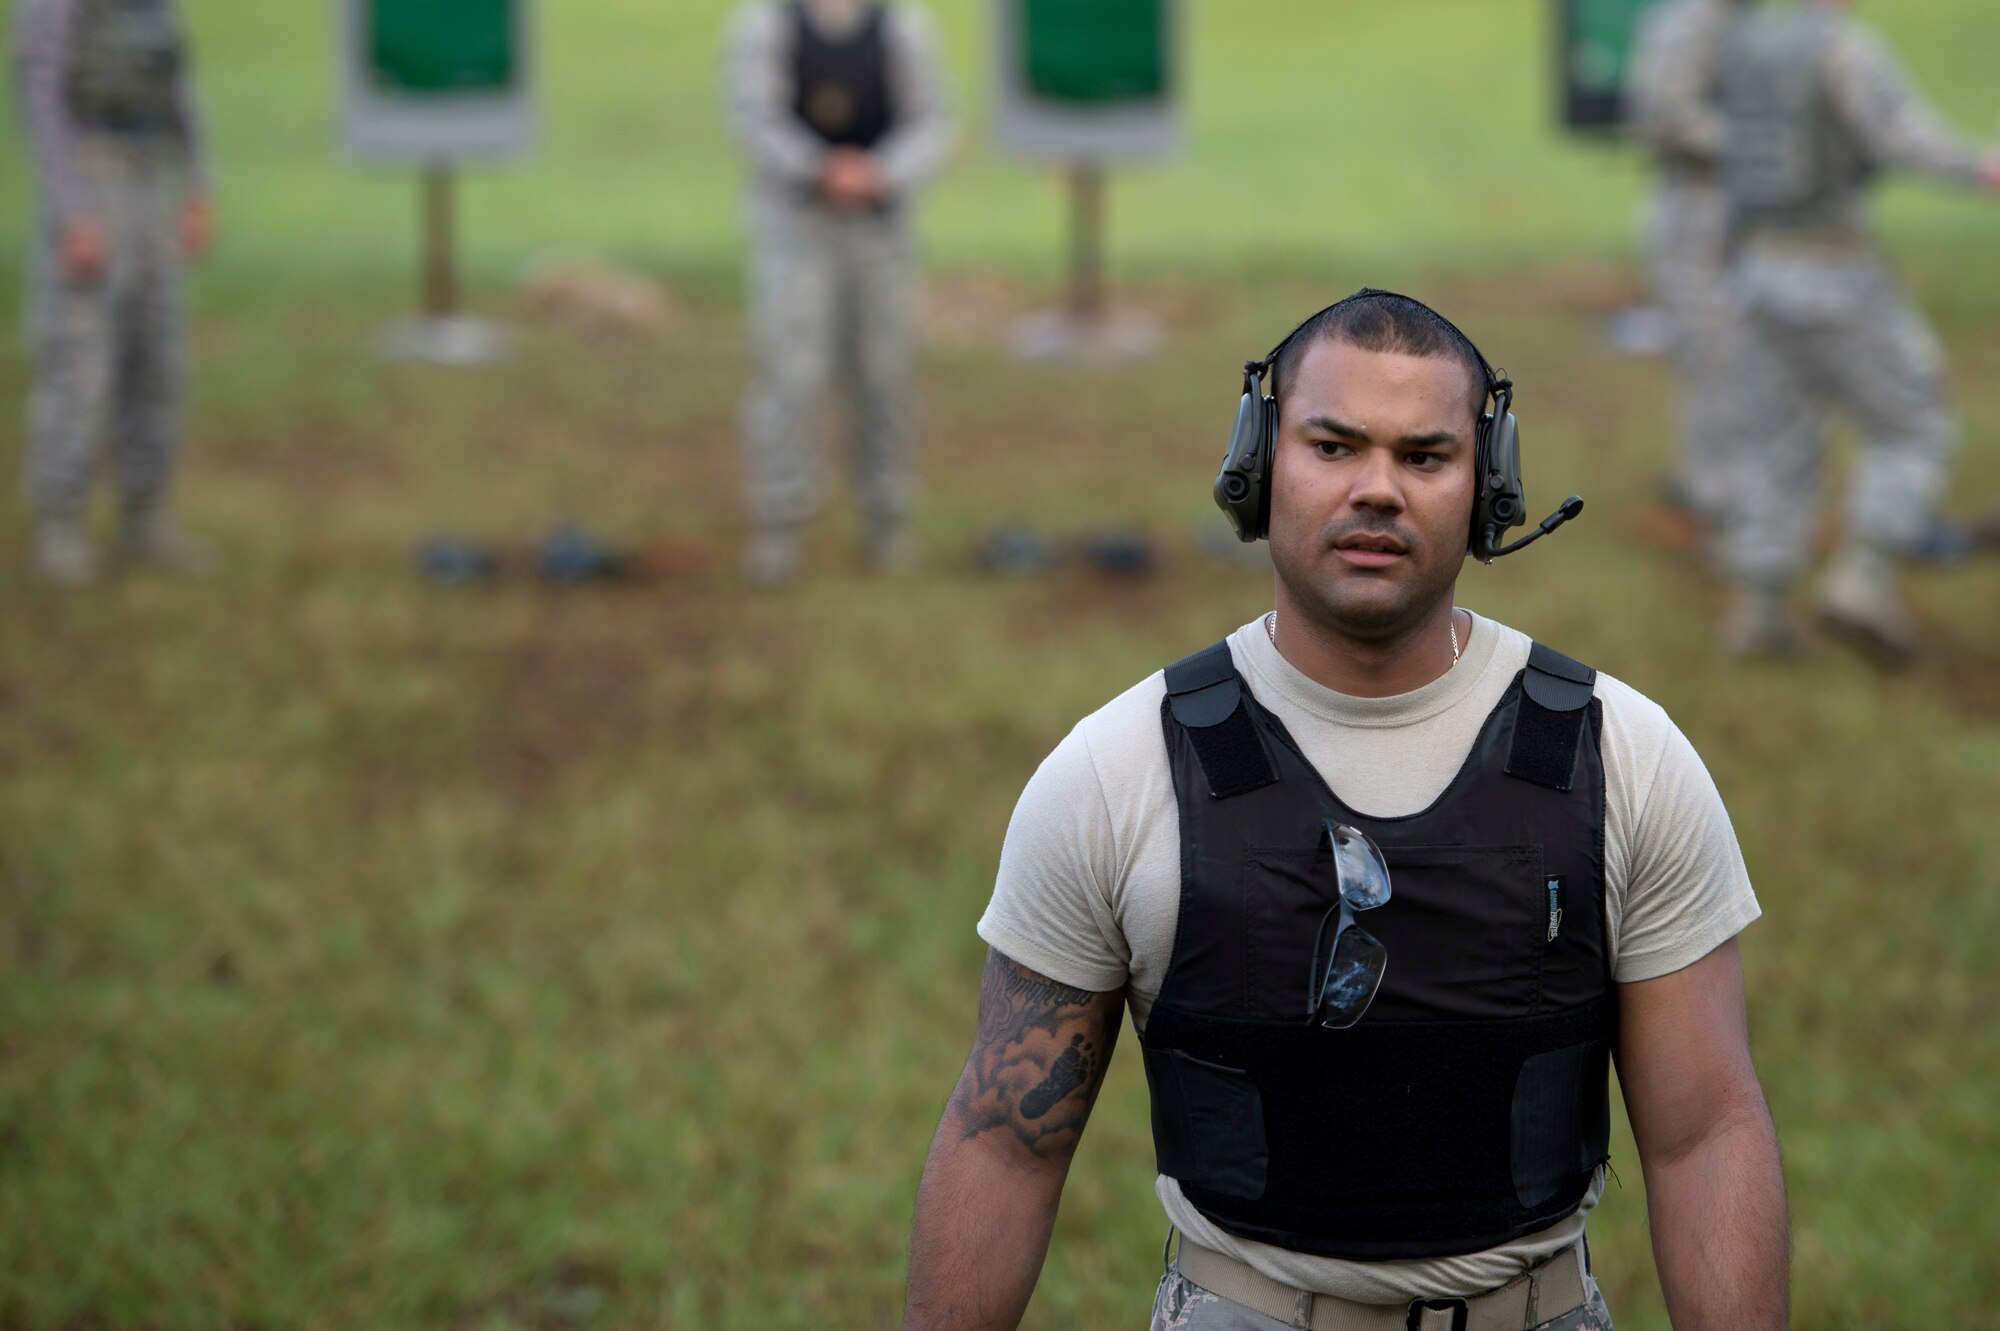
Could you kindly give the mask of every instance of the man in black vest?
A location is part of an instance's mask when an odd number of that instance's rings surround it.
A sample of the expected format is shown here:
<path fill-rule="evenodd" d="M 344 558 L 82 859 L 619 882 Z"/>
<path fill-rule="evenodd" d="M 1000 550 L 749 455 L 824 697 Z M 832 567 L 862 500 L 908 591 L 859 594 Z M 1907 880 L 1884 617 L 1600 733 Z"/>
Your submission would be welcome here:
<path fill-rule="evenodd" d="M 890 571 L 908 567 L 912 551 L 905 527 L 911 487 L 911 331 L 916 279 L 910 203 L 918 189 L 941 167 L 953 140 L 941 54 L 921 9 L 852 0 L 757 0 L 740 10 L 731 32 L 725 76 L 728 114 L 751 171 L 749 311 L 753 371 L 742 414 L 751 538 L 745 553 L 745 573 L 757 584 L 786 582 L 799 568 L 802 533 L 820 498 L 819 421 L 825 389 L 837 375 L 853 399 L 853 481 L 865 523 L 865 553 L 872 566 Z"/>
<path fill-rule="evenodd" d="M 1088 716 L 1046 760 L 1020 798 L 981 935 L 990 944 L 974 1046 L 938 1129 L 918 1197 L 905 1326 L 961 1330 L 1016 1326 L 1038 1277 L 1066 1173 L 1129 1005 L 1151 1088 L 1159 1196 L 1180 1243 L 1155 1295 L 1155 1327 L 1608 1328 L 1588 1262 L 1583 1219 L 1600 1195 L 1608 1140 L 1607 1065 L 1613 1055 L 1641 1154 L 1660 1277 L 1676 1327 L 1782 1327 L 1788 1312 L 1787 1216 L 1774 1132 L 1749 1055 L 1737 933 L 1760 914 L 1726 812 L 1700 759 L 1662 711 L 1628 687 L 1453 602 L 1466 551 L 1494 552 L 1495 479 L 1513 442 L 1510 387 L 1451 323 L 1409 298 L 1367 290 L 1311 317 L 1263 362 L 1252 363 L 1218 494 L 1245 536 L 1269 531 L 1276 608 Z"/>

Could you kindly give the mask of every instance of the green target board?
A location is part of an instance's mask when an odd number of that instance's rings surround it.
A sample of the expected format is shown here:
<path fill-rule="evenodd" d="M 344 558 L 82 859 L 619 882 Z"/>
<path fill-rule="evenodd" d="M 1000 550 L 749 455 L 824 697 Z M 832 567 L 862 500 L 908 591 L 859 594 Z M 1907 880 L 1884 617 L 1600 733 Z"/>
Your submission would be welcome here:
<path fill-rule="evenodd" d="M 1159 99 L 1167 94 L 1168 62 L 1164 0 L 1025 0 L 1021 12 L 1026 88 L 1035 96 L 1064 102 L 1089 104 Z"/>
<path fill-rule="evenodd" d="M 1623 96 L 1635 39 L 1643 14 L 1659 0 L 1558 0 L 1558 68 L 1561 79 L 1561 106 L 1563 123 L 1573 128 L 1610 128 L 1623 123 L 1624 115 Z"/>
<path fill-rule="evenodd" d="M 527 150 L 535 132 L 532 0 L 342 0 L 341 82 L 344 89 L 343 130 L 348 149 L 359 158 L 437 162 L 469 157 L 509 157 Z"/>
<path fill-rule="evenodd" d="M 456 94 L 504 89 L 511 85 L 516 69 L 514 0 L 371 0 L 369 64 L 379 86 L 411 94 Z"/>
<path fill-rule="evenodd" d="M 1157 158 L 1173 151 L 1179 142 L 1181 0 L 987 0 L 993 17 L 996 101 L 995 132 L 1002 147 L 1029 155 L 1071 161 L 1100 161 Z"/>

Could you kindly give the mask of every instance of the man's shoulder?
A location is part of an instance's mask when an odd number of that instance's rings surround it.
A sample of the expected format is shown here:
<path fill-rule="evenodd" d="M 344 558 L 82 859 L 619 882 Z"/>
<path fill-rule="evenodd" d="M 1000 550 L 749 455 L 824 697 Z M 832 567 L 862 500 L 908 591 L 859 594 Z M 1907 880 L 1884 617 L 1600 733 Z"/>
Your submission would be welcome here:
<path fill-rule="evenodd" d="M 1155 761 L 1166 764 L 1162 709 L 1166 691 L 1165 673 L 1175 663 L 1166 663 L 1079 720 L 1075 732 L 1101 770 L 1127 772 L 1133 764 Z M 1209 648 L 1204 647 L 1188 653 L 1180 660 Z M 1233 635 L 1216 645 L 1231 645 Z"/>
<path fill-rule="evenodd" d="M 1162 743 L 1161 707 L 1165 694 L 1165 671 L 1163 667 L 1155 670 L 1081 719 L 1076 728 L 1096 754 L 1101 751 L 1129 752 L 1143 741 Z"/>
<path fill-rule="evenodd" d="M 24 34 L 44 37 L 51 26 L 65 23 L 77 0 L 15 0 L 10 23 L 14 39 L 18 42 Z"/>
<path fill-rule="evenodd" d="M 1821 69 L 1831 77 L 1867 80 L 1898 72 L 1899 66 L 1893 47 L 1877 30 L 1851 15 L 1829 11 L 1819 16 L 1819 23 L 1815 30 Z"/>
<path fill-rule="evenodd" d="M 1615 726 L 1626 731 L 1645 733 L 1659 733 L 1673 728 L 1673 723 L 1664 707 L 1622 679 L 1599 670 L 1595 682 L 1595 695 L 1602 705 L 1608 728 Z"/>
<path fill-rule="evenodd" d="M 1588 655 L 1579 656 L 1553 643 L 1541 642 L 1543 646 L 1591 668 L 1594 672 L 1594 696 L 1601 705 L 1606 733 L 1649 747 L 1662 741 L 1677 728 L 1663 707 L 1631 684 L 1595 665 Z M 1524 664 L 1533 644 L 1541 641 L 1499 624 L 1501 631 L 1517 639 L 1512 645 Z M 1503 639 L 1502 656 L 1508 653 L 1509 644 Z"/>
<path fill-rule="evenodd" d="M 743 0 L 732 11 L 727 21 L 727 32 L 737 40 L 772 40 L 781 35 L 782 29 L 790 23 L 790 0 Z"/>
<path fill-rule="evenodd" d="M 1711 32 L 1729 17 L 1729 7 L 1721 0 L 1674 0 L 1670 3 L 1654 5 L 1640 17 L 1639 42 L 1675 42 Z"/>
<path fill-rule="evenodd" d="M 929 6 L 909 0 L 892 0 L 877 5 L 885 32 L 897 43 L 922 47 L 926 52 L 938 42 L 937 26 Z"/>

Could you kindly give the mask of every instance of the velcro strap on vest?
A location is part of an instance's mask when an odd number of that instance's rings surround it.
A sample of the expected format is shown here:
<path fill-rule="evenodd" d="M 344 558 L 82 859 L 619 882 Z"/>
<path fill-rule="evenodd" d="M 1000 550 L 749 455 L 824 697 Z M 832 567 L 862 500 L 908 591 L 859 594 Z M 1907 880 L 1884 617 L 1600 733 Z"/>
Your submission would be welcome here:
<path fill-rule="evenodd" d="M 1187 733 L 1213 798 L 1225 799 L 1273 784 L 1279 777 L 1247 708 L 1245 692 L 1225 640 L 1169 666 L 1165 672 L 1168 708 Z"/>
<path fill-rule="evenodd" d="M 1518 707 L 1513 742 L 1506 767 L 1507 773 L 1539 785 L 1565 792 L 1571 789 L 1577 744 L 1594 690 L 1595 670 L 1538 642 L 1533 645 L 1523 679 L 1523 696 Z"/>

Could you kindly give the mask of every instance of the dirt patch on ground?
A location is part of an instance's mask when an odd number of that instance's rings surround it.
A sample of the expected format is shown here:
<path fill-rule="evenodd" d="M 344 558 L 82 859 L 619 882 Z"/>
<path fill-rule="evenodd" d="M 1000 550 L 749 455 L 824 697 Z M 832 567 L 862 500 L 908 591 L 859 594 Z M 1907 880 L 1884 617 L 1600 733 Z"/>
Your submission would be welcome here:
<path fill-rule="evenodd" d="M 288 440 L 278 447 L 266 441 L 219 441 L 203 447 L 213 455 L 208 464 L 226 468 L 232 476 L 246 477 L 268 484 L 299 503 L 321 504 L 370 497 L 391 492 L 408 483 L 409 467 L 403 456 L 337 439 Z"/>
<path fill-rule="evenodd" d="M 646 340 L 657 338 L 682 320 L 681 306 L 665 283 L 649 274 L 588 255 L 550 255 L 536 261 L 522 274 L 518 304 L 525 321 L 557 327 L 591 341 Z"/>
<path fill-rule="evenodd" d="M 1017 325 L 1030 314 L 1058 306 L 1064 295 L 1056 286 L 1028 282 L 988 271 L 960 271 L 938 275 L 925 283 L 919 323 L 925 337 L 942 344 L 984 347 L 1010 343 Z M 1114 321 L 1140 315 L 1168 330 L 1193 324 L 1208 317 L 1215 309 L 1216 293 L 1214 287 L 1173 284 L 1112 285 L 1107 316 Z"/>
<path fill-rule="evenodd" d="M 700 699 L 691 692 L 658 686 L 662 665 L 670 662 L 682 670 L 714 654 L 714 617 L 706 595 L 693 585 L 617 585 L 539 593 L 497 655 L 491 701 L 478 746 L 513 795 L 526 799 L 561 781 L 566 773 L 585 764 L 600 747 L 640 744 L 650 735 L 672 735 L 676 744 L 688 743 L 700 716 Z"/>
<path fill-rule="evenodd" d="M 1927 624 L 1914 672 L 1937 698 L 1957 715 L 1969 721 L 1986 722 L 2000 721 L 2000 655 L 1991 644 L 1960 636 L 1950 624 L 1935 622 Z"/>
<path fill-rule="evenodd" d="M 1173 577 L 1159 575 L 1121 575 L 1086 569 L 1048 574 L 1035 580 L 1042 594 L 1016 608 L 1007 619 L 1008 640 L 1021 645 L 1072 640 L 1080 629 L 1119 626 L 1143 626 L 1161 621 L 1185 596 L 1185 587 L 1176 587 Z"/>

